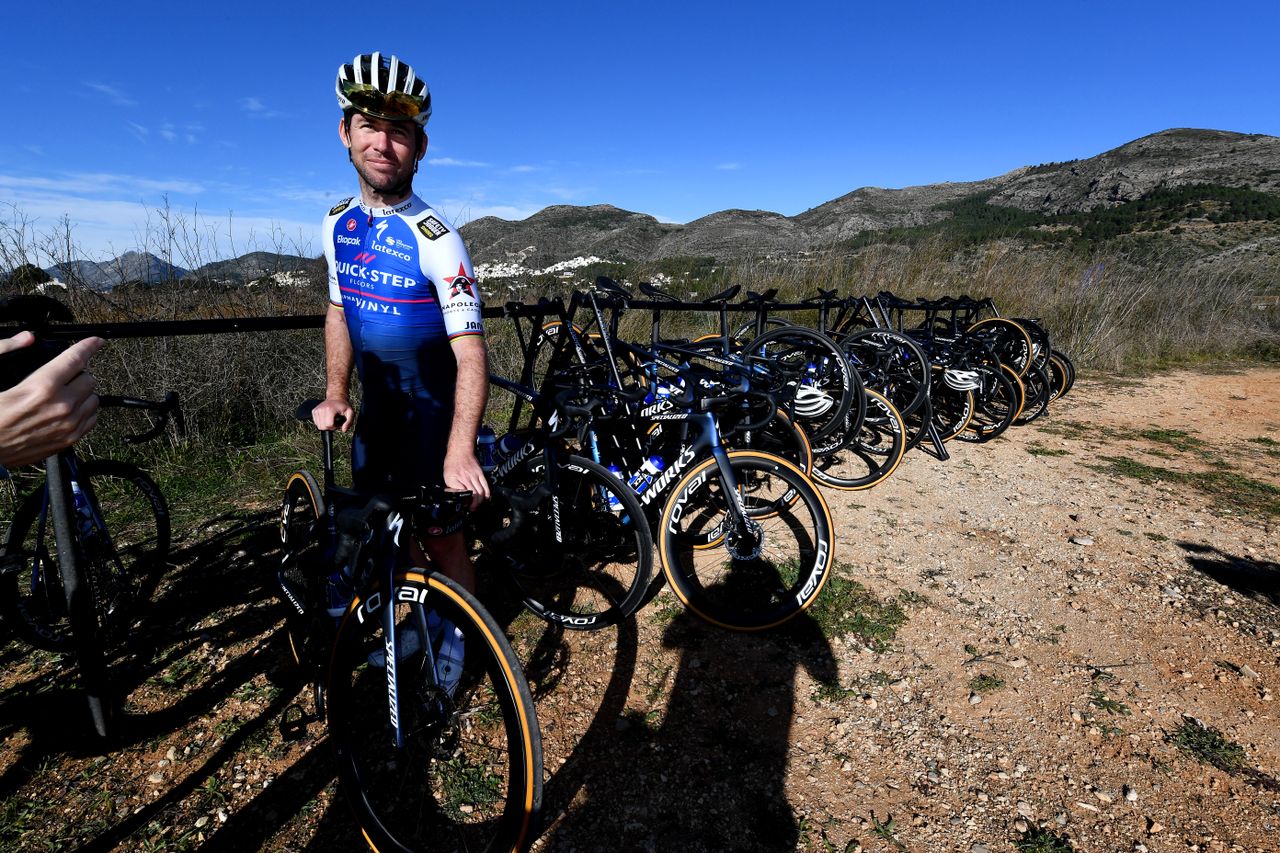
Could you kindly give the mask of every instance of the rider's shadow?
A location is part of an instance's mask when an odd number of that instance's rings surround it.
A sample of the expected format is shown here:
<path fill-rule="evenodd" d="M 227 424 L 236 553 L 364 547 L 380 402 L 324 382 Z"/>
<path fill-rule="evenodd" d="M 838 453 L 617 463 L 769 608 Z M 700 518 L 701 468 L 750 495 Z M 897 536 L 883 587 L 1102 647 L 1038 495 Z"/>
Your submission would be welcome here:
<path fill-rule="evenodd" d="M 785 793 L 798 671 L 804 667 L 815 680 L 832 683 L 838 676 L 830 645 L 815 621 L 804 614 L 770 633 L 756 634 L 729 632 L 710 626 L 687 610 L 674 621 L 664 636 L 664 645 L 681 649 L 681 658 L 661 726 L 654 735 L 663 756 L 676 757 L 665 765 L 674 805 L 685 805 L 677 822 L 653 824 L 657 849 L 673 849 L 692 841 L 709 850 L 746 849 L 781 851 L 796 848 L 799 827 Z"/>
<path fill-rule="evenodd" d="M 618 733 L 613 743 L 611 782 L 604 786 L 588 785 L 588 800 L 577 802 L 547 835 L 548 850 L 588 849 L 793 851 L 796 847 L 800 829 L 786 793 L 798 671 L 805 668 L 815 680 L 831 683 L 838 677 L 830 644 L 813 618 L 803 614 L 780 628 L 762 633 L 739 633 L 718 628 L 685 610 L 664 631 L 663 645 L 681 650 L 676 674 L 661 720 L 655 725 L 632 716 L 630 728 Z"/>

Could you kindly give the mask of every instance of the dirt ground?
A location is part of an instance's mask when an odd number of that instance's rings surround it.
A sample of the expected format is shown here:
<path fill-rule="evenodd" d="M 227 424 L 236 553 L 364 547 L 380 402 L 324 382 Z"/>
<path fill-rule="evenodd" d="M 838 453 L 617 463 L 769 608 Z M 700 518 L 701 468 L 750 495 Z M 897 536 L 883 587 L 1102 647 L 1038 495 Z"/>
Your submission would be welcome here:
<path fill-rule="evenodd" d="M 514 639 L 537 699 L 546 759 L 545 828 L 535 848 L 547 851 L 685 850 L 942 851 L 1280 851 L 1280 748 L 1275 697 L 1280 677 L 1280 370 L 1177 372 L 1137 380 L 1085 379 L 1043 419 L 982 446 L 951 443 L 945 463 L 915 451 L 887 483 L 867 492 L 825 492 L 838 525 L 837 577 L 823 594 L 837 603 L 769 635 L 736 635 L 703 625 L 662 594 L 630 624 L 593 634 L 558 633 L 513 606 L 494 577 L 485 596 Z M 151 608 L 113 664 L 125 700 L 120 737 L 109 751 L 87 737 L 72 668 L 10 640 L 0 647 L 0 850 L 360 850 L 364 846 L 334 788 L 332 761 L 319 722 L 291 735 L 281 722 L 309 697 L 288 665 L 271 581 L 275 563 L 271 499 L 188 530 Z"/>

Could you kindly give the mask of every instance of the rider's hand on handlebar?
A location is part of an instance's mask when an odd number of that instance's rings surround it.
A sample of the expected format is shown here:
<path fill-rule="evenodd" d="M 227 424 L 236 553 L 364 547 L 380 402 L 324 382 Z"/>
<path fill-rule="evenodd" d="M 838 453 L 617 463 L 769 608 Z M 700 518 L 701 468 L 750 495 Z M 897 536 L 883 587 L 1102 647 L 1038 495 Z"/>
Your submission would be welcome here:
<path fill-rule="evenodd" d="M 336 429 L 346 432 L 350 429 L 354 416 L 354 410 L 346 399 L 326 399 L 312 409 L 312 419 L 319 430 L 330 431 Z M 343 418 L 340 423 L 335 420 L 339 417 Z"/>

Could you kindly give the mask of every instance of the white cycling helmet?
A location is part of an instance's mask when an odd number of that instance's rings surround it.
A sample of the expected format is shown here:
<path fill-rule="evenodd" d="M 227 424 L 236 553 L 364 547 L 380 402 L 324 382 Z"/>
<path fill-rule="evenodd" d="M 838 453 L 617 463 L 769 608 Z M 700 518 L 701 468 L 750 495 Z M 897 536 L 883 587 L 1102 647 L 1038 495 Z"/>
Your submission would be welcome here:
<path fill-rule="evenodd" d="M 836 401 L 830 394 L 814 386 L 801 384 L 796 389 L 794 411 L 799 415 L 807 418 L 818 417 L 824 414 L 834 406 Z"/>
<path fill-rule="evenodd" d="M 968 391 L 977 390 L 981 384 L 980 376 L 976 371 L 947 368 L 942 375 L 946 386 L 959 391 Z"/>
<path fill-rule="evenodd" d="M 412 67 L 395 56 L 385 57 L 378 52 L 356 56 L 350 64 L 344 64 L 339 68 L 335 86 L 338 102 L 344 111 L 352 109 L 374 117 L 394 121 L 413 121 L 421 127 L 425 126 L 432 112 L 430 92 L 425 82 L 417 77 Z"/>

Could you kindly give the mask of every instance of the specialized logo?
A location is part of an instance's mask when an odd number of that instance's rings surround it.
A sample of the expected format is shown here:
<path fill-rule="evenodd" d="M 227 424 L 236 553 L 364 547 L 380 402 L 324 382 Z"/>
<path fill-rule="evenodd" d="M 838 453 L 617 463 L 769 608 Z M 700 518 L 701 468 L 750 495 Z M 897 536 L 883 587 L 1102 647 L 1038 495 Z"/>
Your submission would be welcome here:
<path fill-rule="evenodd" d="M 348 197 L 336 205 L 330 210 L 328 215 L 334 216 L 346 209 L 352 201 L 353 197 Z"/>
<path fill-rule="evenodd" d="M 445 234 L 449 233 L 449 228 L 434 216 L 429 215 L 417 223 L 418 230 L 429 240 L 434 240 Z"/>
<path fill-rule="evenodd" d="M 460 263 L 458 274 L 451 277 L 445 277 L 444 281 L 451 286 L 450 294 L 450 298 L 457 297 L 460 293 L 464 293 L 468 296 L 474 299 L 475 295 L 473 288 L 476 279 L 467 276 L 464 264 Z"/>
<path fill-rule="evenodd" d="M 347 219 L 346 226 L 346 231 L 350 232 L 355 230 L 357 226 L 355 218 Z"/>

